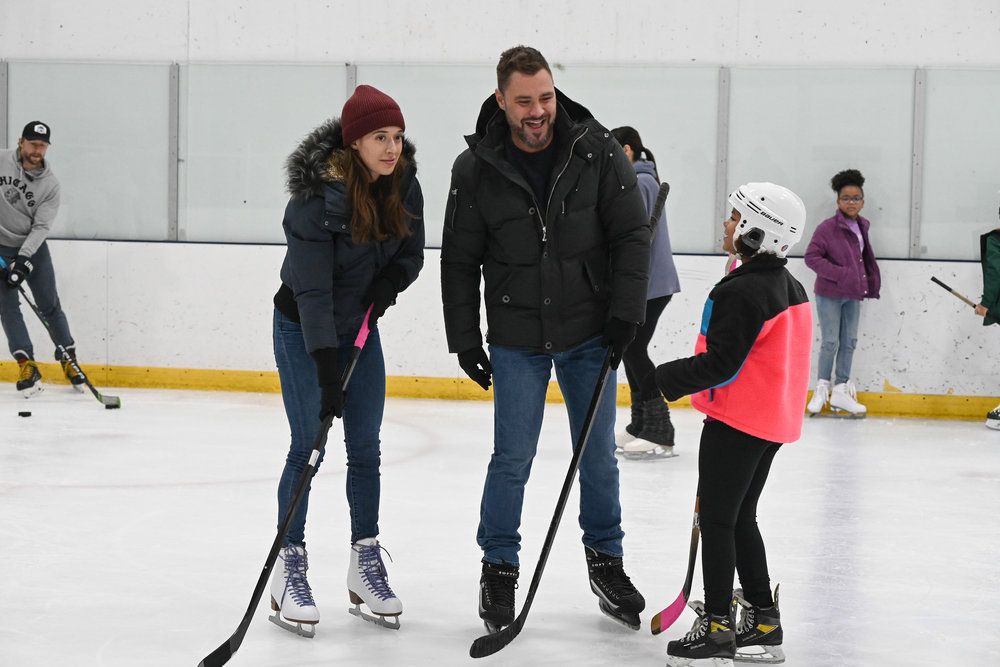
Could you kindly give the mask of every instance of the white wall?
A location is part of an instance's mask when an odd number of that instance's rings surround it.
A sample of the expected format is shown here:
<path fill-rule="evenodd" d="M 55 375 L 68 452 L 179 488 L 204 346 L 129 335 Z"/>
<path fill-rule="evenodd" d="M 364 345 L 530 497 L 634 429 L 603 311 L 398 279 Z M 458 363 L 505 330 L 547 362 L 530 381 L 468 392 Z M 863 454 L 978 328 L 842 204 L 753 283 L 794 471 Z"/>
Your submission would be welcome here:
<path fill-rule="evenodd" d="M 275 370 L 271 346 L 272 297 L 278 285 L 278 272 L 285 248 L 278 246 L 50 241 L 62 298 L 83 363 L 157 367 L 259 370 Z M 883 391 L 887 384 L 907 393 L 997 396 L 996 368 L 1000 367 L 999 329 L 985 326 L 972 310 L 930 282 L 931 274 L 975 299 L 981 295 L 981 274 L 978 264 L 966 262 L 882 261 L 882 300 L 865 303 L 854 369 L 860 391 Z M 441 307 L 438 250 L 427 250 L 423 274 L 380 322 L 388 374 L 400 376 L 462 377 L 454 356 L 447 353 Z M 652 358 L 659 363 L 691 354 L 705 297 L 723 271 L 723 256 L 677 256 L 683 291 L 667 306 L 650 349 Z M 47 335 L 27 313 L 39 358 L 48 357 Z M 791 269 L 811 293 L 813 275 L 800 260 L 791 260 Z M 813 342 L 814 367 L 819 334 Z"/>
<path fill-rule="evenodd" d="M 539 47 L 552 62 L 645 62 L 743 65 L 751 64 L 1000 65 L 1000 9 L 995 0 L 887 0 L 875 3 L 858 0 L 824 3 L 789 0 L 720 0 L 708 3 L 698 0 L 644 0 L 611 3 L 595 0 L 564 0 L 549 2 L 517 2 L 430 0 L 348 2 L 327 0 L 189 0 L 180 3 L 149 0 L 38 0 L 5 0 L 0 3 L 0 58 L 17 58 L 188 61 L 289 61 L 494 62 L 503 49 L 523 41 Z"/>

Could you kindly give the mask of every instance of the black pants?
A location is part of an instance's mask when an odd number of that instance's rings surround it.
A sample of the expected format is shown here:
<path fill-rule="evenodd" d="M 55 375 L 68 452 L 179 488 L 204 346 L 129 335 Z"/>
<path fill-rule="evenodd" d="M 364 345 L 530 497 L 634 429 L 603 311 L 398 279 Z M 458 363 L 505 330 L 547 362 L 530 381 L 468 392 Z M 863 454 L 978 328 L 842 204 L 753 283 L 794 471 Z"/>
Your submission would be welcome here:
<path fill-rule="evenodd" d="M 644 401 L 656 397 L 659 393 L 655 380 L 654 371 L 655 367 L 648 354 L 648 346 L 654 333 L 659 318 L 672 296 L 669 295 L 648 300 L 646 304 L 646 314 L 644 323 L 639 327 L 635 338 L 627 347 L 622 358 L 633 401 Z"/>
<path fill-rule="evenodd" d="M 704 424 L 699 454 L 699 491 L 700 513 L 699 518 L 703 547 L 702 562 L 706 610 L 714 614 L 726 615 L 732 598 L 734 570 L 738 573 L 745 597 L 750 603 L 763 607 L 773 605 L 764 545 L 756 520 L 757 503 L 767 478 L 772 461 L 781 444 L 764 440 L 747 434 L 716 420 Z"/>

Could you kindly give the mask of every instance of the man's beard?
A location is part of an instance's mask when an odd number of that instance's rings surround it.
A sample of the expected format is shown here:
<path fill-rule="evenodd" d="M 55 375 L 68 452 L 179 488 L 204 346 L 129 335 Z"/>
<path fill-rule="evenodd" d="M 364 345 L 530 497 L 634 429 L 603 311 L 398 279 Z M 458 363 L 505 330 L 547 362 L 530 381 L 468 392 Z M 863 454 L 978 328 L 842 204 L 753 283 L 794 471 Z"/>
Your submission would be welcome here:
<path fill-rule="evenodd" d="M 543 148 L 547 146 L 552 139 L 554 129 L 550 119 L 546 119 L 546 132 L 538 139 L 533 138 L 525 128 L 524 122 L 514 125 L 509 121 L 511 120 L 508 116 L 508 122 L 512 125 L 514 133 L 523 144 L 532 148 Z M 524 119 L 527 120 L 537 120 L 535 119 Z"/>

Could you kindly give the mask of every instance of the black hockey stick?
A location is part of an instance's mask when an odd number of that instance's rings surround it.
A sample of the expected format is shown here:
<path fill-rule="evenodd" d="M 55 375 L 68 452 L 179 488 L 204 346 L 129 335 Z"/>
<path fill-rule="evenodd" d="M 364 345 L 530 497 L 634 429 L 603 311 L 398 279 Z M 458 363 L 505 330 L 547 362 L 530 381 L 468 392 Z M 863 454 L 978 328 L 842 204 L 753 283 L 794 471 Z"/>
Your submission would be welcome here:
<path fill-rule="evenodd" d="M 93 395 L 108 409 L 116 409 L 121 407 L 121 399 L 116 396 L 104 395 L 96 389 L 82 369 L 68 352 L 65 347 L 58 342 L 49 324 L 36 305 L 29 296 L 22 285 L 18 283 L 20 294 L 34 312 L 45 328 L 63 359 L 67 361 L 76 373 L 80 376 Z M 7 269 L 7 264 L 0 256 L 0 269 Z"/>
<path fill-rule="evenodd" d="M 293 516 L 306 488 L 316 472 L 317 463 L 327 441 L 328 432 L 335 417 L 331 414 L 324 419 L 315 440 L 310 458 L 297 483 L 292 501 L 286 512 L 258 580 L 245 614 L 238 627 L 231 637 L 201 661 L 197 667 L 220 667 L 229 661 L 241 645 L 257 607 L 266 587 L 272 570 L 290 525 Z M 370 331 L 368 324 L 372 308 L 369 307 L 353 346 L 350 362 L 342 375 L 342 386 L 345 392 Z"/>
<path fill-rule="evenodd" d="M 696 559 L 700 536 L 699 511 L 700 497 L 696 495 L 696 500 L 690 540 L 689 558 L 686 576 L 681 593 L 672 603 L 655 615 L 651 620 L 651 634 L 656 635 L 670 627 L 682 613 L 690 596 Z"/>
<path fill-rule="evenodd" d="M 975 309 L 979 304 L 977 304 L 959 292 L 956 291 L 946 284 L 935 277 L 931 276 L 931 281 L 937 284 L 950 293 L 970 306 Z"/>
<path fill-rule="evenodd" d="M 470 657 L 479 658 L 494 654 L 502 649 L 518 635 L 523 627 L 537 590 L 560 522 L 577 473 L 582 455 L 586 448 L 596 411 L 610 375 L 613 348 L 609 347 L 603 363 L 594 393 L 567 472 L 547 534 L 521 611 L 512 624 L 495 633 L 480 637 L 474 641 L 470 649 Z"/>

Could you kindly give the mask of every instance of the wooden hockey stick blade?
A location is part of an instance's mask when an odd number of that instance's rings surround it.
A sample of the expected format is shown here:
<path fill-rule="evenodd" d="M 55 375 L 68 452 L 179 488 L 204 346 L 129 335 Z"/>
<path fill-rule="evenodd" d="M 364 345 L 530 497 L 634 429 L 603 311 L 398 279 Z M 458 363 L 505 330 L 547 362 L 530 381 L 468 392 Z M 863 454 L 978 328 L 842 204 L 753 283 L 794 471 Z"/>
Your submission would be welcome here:
<path fill-rule="evenodd" d="M 965 303 L 974 308 L 978 305 L 962 294 L 956 291 L 946 284 L 935 277 L 933 275 L 930 280 L 935 283 Z"/>
<path fill-rule="evenodd" d="M 651 634 L 657 635 L 671 626 L 681 615 L 687 603 L 686 595 L 683 590 L 674 601 L 651 619 Z"/>

